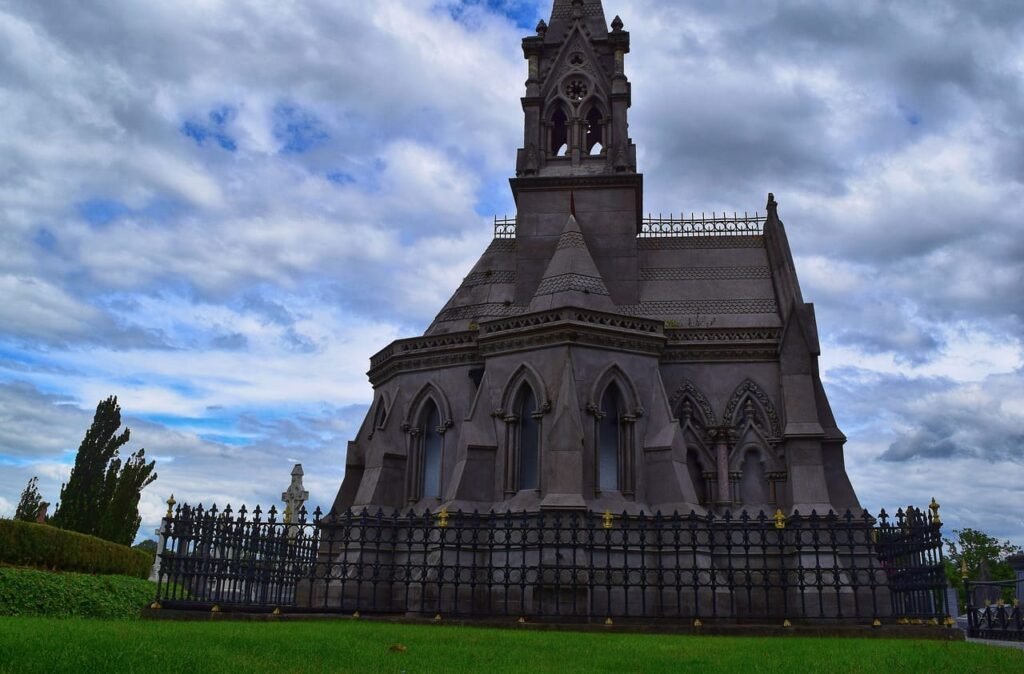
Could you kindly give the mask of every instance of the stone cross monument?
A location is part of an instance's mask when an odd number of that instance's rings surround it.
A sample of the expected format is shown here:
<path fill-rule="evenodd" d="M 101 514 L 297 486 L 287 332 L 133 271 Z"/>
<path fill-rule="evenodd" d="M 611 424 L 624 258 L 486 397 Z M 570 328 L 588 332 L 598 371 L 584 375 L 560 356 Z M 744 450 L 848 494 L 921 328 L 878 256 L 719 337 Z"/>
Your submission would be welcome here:
<path fill-rule="evenodd" d="M 296 464 L 291 473 L 291 482 L 287 490 L 282 493 L 281 499 L 286 504 L 284 519 L 286 523 L 291 523 L 297 516 L 303 505 L 309 499 L 309 492 L 305 490 L 302 480 L 304 472 L 301 464 Z"/>

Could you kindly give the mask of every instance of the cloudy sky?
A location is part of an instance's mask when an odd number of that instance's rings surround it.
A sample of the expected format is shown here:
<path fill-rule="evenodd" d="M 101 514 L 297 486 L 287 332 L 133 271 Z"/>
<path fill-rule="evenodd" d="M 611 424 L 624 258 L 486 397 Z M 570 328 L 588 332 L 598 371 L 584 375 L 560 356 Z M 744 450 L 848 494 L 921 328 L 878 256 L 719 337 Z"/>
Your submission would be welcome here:
<path fill-rule="evenodd" d="M 394 338 L 420 334 L 489 241 L 491 215 L 515 212 L 507 185 L 521 137 L 520 98 L 526 71 L 518 40 L 550 13 L 550 0 L 176 0 L 0 0 L 0 401 L 0 514 L 10 514 L 27 479 L 38 474 L 44 498 L 54 502 L 99 399 L 118 394 L 135 447 L 157 459 L 159 479 L 142 494 L 143 533 L 155 527 L 167 495 L 203 503 L 276 502 L 295 462 L 303 462 L 313 502 L 329 505 L 343 476 L 345 443 L 354 435 L 372 395 L 365 377 L 369 356 Z M 873 510 L 940 499 L 946 524 L 973 527 L 1024 542 L 1024 8 L 1017 0 L 973 2 L 605 0 L 608 18 L 620 13 L 634 40 L 627 66 L 635 94 L 630 123 L 646 185 L 645 206 L 653 211 L 761 210 L 770 190 L 780 202 L 806 298 L 816 304 L 827 390 L 845 433 L 847 468 L 864 505 Z"/>

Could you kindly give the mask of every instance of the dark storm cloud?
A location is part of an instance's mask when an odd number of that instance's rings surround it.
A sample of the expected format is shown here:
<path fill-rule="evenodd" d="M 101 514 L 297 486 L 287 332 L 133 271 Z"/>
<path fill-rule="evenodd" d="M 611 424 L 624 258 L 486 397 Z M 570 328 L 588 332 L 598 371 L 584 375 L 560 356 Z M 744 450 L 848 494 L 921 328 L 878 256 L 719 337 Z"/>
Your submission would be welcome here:
<path fill-rule="evenodd" d="M 995 428 L 979 422 L 972 410 L 944 410 L 940 413 L 919 417 L 916 421 L 921 425 L 918 431 L 900 437 L 879 457 L 884 461 L 901 462 L 915 459 L 933 460 L 958 456 L 976 457 L 988 460 L 1019 460 L 1024 450 L 1024 433 L 1017 428 L 1007 428 L 1005 424 Z"/>
<path fill-rule="evenodd" d="M 987 463 L 1008 462 L 1024 463 L 1024 378 L 1021 371 L 1008 374 L 988 376 L 978 383 L 964 383 L 941 377 L 914 377 L 882 374 L 852 367 L 831 371 L 828 390 L 841 425 L 865 427 L 883 435 L 872 440 L 888 439 L 886 448 L 878 457 L 883 462 L 932 461 L 943 459 L 976 459 Z"/>
<path fill-rule="evenodd" d="M 79 408 L 73 399 L 65 395 L 44 393 L 28 382 L 22 381 L 0 382 L 0 455 L 22 459 L 60 459 L 66 452 L 76 450 L 82 434 L 91 420 L 91 414 Z"/>

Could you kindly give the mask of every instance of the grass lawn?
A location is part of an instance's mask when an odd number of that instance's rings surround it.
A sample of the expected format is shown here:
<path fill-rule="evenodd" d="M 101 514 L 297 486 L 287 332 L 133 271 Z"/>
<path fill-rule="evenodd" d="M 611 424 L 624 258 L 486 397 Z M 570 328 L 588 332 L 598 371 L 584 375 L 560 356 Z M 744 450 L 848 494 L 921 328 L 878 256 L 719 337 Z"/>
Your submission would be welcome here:
<path fill-rule="evenodd" d="M 26 618 L 0 618 L 0 672 L 276 672 L 559 672 L 677 672 L 684 671 L 836 673 L 855 672 L 1024 672 L 1024 651 L 966 643 L 872 639 L 754 638 L 551 632 L 343 621 L 271 623 L 132 621 Z"/>

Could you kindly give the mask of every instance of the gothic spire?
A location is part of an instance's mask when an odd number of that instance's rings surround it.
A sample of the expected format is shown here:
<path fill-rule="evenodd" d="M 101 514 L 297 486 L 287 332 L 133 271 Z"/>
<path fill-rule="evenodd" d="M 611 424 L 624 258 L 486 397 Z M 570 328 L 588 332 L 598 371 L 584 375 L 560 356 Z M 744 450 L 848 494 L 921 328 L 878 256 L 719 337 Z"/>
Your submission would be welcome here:
<path fill-rule="evenodd" d="M 628 134 L 627 112 L 631 102 L 630 86 L 625 71 L 625 58 L 629 51 L 629 34 L 617 16 L 609 32 L 601 0 L 554 0 L 550 21 L 538 23 L 536 34 L 523 39 L 524 55 L 529 62 L 526 95 L 521 99 L 525 116 L 525 143 L 517 155 L 517 176 L 538 176 L 593 175 L 599 173 L 636 173 L 635 149 Z"/>

